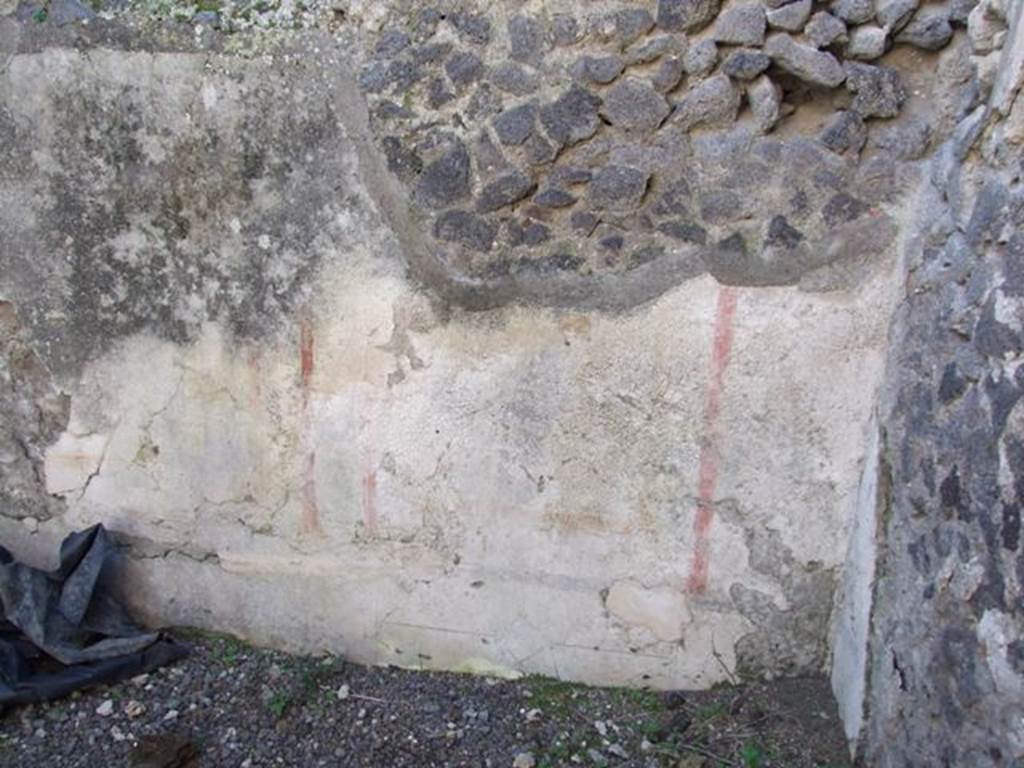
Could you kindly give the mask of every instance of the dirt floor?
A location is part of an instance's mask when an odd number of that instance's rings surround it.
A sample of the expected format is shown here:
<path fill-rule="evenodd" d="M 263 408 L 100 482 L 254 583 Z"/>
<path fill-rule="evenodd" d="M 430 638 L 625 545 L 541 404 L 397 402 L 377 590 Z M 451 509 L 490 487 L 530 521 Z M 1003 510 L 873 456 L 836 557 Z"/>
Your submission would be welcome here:
<path fill-rule="evenodd" d="M 460 766 L 516 768 L 567 766 L 635 766 L 643 768 L 837 768 L 850 765 L 829 687 L 825 679 L 800 679 L 681 693 L 592 688 L 536 677 L 511 682 L 464 675 L 357 666 L 335 657 L 311 658 L 255 649 L 228 637 L 179 632 L 193 647 L 192 655 L 173 666 L 114 686 L 95 689 L 56 703 L 11 709 L 0 717 L 0 765 L 60 768 L 107 766 L 208 766 L 242 768 L 265 766 Z"/>

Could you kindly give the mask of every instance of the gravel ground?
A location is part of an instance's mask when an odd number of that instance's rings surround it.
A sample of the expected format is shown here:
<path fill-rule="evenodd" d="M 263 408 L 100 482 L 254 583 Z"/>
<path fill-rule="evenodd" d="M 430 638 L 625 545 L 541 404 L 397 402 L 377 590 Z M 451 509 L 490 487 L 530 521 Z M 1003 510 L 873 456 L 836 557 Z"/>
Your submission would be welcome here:
<path fill-rule="evenodd" d="M 635 690 L 590 688 L 537 677 L 511 682 L 463 675 L 362 667 L 335 657 L 305 657 L 252 648 L 232 638 L 177 632 L 191 644 L 194 653 L 176 665 L 118 685 L 93 689 L 56 703 L 12 709 L 0 717 L 0 765 L 57 768 L 108 766 L 207 766 L 245 768 L 264 766 L 459 766 L 519 768 L 554 766 L 709 768 L 838 768 L 850 765 L 826 680 L 800 679 L 695 692 L 660 694 Z"/>

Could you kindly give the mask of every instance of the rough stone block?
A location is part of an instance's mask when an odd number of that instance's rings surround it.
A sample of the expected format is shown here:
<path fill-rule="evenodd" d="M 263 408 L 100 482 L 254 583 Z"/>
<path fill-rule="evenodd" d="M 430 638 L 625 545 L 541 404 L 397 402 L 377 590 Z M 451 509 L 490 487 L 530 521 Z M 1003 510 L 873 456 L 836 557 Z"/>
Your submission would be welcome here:
<path fill-rule="evenodd" d="M 612 125 L 628 131 L 651 132 L 658 128 L 669 114 L 671 110 L 664 98 L 646 81 L 632 77 L 627 77 L 611 88 L 606 95 L 600 112 Z"/>
<path fill-rule="evenodd" d="M 833 55 L 810 46 L 796 42 L 788 34 L 777 33 L 768 37 L 764 50 L 779 67 L 809 83 L 829 87 L 835 87 L 841 84 L 846 76 L 842 66 Z"/>

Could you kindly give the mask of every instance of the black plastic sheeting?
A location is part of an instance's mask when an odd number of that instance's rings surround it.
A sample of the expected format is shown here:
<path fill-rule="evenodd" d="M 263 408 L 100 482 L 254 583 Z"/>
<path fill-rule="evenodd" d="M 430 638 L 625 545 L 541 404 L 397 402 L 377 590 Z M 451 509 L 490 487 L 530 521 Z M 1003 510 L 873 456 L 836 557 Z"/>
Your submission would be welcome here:
<path fill-rule="evenodd" d="M 187 648 L 169 637 L 141 629 L 113 596 L 115 543 L 101 525 L 69 535 L 61 544 L 59 568 L 49 572 L 18 563 L 6 548 L 0 546 L 0 603 L 3 618 L 0 622 L 0 709 L 7 705 L 43 701 L 62 697 L 77 689 L 115 681 L 147 672 L 187 655 Z"/>

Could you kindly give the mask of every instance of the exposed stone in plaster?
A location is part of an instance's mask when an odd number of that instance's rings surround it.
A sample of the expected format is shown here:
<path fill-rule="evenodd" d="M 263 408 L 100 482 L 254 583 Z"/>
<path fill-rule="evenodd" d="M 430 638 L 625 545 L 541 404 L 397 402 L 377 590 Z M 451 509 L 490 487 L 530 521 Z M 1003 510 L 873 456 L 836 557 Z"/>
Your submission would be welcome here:
<path fill-rule="evenodd" d="M 729 280 L 739 284 L 791 284 L 816 268 L 814 261 L 787 260 L 774 271 L 775 257 L 753 233 L 781 214 L 804 231 L 810 253 L 831 249 L 826 233 L 807 232 L 786 199 L 762 194 L 758 212 L 745 210 L 743 231 L 725 229 L 722 207 L 697 204 L 677 214 L 686 220 L 675 225 L 657 220 L 656 192 L 687 173 L 694 188 L 720 201 L 738 193 L 712 174 L 693 173 L 695 143 L 720 141 L 724 165 L 743 163 L 742 146 L 773 130 L 782 152 L 799 151 L 822 133 L 809 128 L 815 120 L 799 116 L 830 100 L 863 125 L 858 141 L 823 142 L 816 147 L 845 156 L 843 175 L 855 175 L 862 156 L 884 154 L 877 145 L 865 146 L 876 121 L 899 118 L 907 93 L 902 77 L 915 75 L 899 57 L 907 47 L 897 42 L 928 51 L 946 46 L 948 22 L 936 9 L 898 6 L 880 8 L 883 26 L 877 26 L 871 1 L 837 2 L 811 19 L 811 3 L 768 4 L 767 26 L 763 4 L 684 1 L 660 3 L 653 18 L 641 4 L 617 3 L 579 12 L 550 15 L 541 5 L 517 10 L 500 4 L 477 8 L 499 34 L 472 42 L 486 69 L 476 89 L 435 107 L 423 102 L 426 69 L 406 79 L 386 75 L 417 61 L 416 48 L 404 48 L 388 58 L 375 53 L 363 60 L 374 133 L 417 158 L 491 121 L 504 144 L 503 171 L 526 174 L 539 189 L 558 186 L 553 180 L 563 167 L 584 167 L 598 180 L 602 168 L 632 166 L 652 174 L 648 194 L 632 196 L 613 212 L 592 208 L 593 194 L 562 195 L 558 206 L 539 205 L 524 195 L 492 197 L 491 159 L 462 158 L 458 193 L 428 215 L 466 222 L 466 233 L 452 237 L 450 225 L 432 230 L 446 235 L 428 246 L 431 271 L 462 286 L 447 295 L 471 308 L 516 300 L 578 306 L 619 304 L 627 293 L 641 301 L 656 294 L 667 268 L 674 282 L 707 270 L 718 277 L 720 258 L 665 233 L 672 225 L 714 231 L 707 243 L 729 242 L 728 251 L 735 252 Z M 402 36 L 411 0 L 393 2 L 393 24 L 378 37 Z M 420 191 L 445 193 L 446 176 L 432 177 L 430 164 L 415 183 Z M 804 182 L 836 173 L 824 157 L 804 166 Z M 448 30 L 455 22 L 442 16 L 430 39 L 459 44 Z M 892 65 L 849 69 L 853 61 L 883 58 Z M 402 101 L 402 111 L 382 116 L 381 105 Z M 596 216 L 597 224 L 582 231 L 574 222 Z M 378 52 L 381 45 L 370 34 L 363 47 Z M 509 94 L 495 99 L 487 79 Z M 474 207 L 490 221 L 464 217 Z M 943 82 L 917 83 L 925 89 L 943 89 Z M 802 284 L 822 290 L 826 284 L 810 278 Z M 892 212 L 876 206 L 873 217 L 888 217 Z M 538 271 L 545 275 L 543 288 L 533 281 Z M 617 284 L 623 286 L 616 300 L 608 295 Z M 680 261 L 704 266 L 679 270 Z"/>

